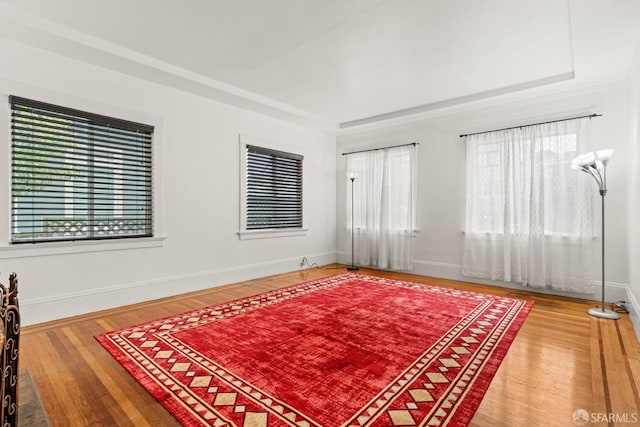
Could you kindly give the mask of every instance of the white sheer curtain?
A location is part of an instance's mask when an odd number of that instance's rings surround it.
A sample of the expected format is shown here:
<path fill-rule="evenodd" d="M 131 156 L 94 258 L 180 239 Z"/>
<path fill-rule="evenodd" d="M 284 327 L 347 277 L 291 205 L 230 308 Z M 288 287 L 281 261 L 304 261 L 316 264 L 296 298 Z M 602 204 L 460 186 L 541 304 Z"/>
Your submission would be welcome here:
<path fill-rule="evenodd" d="M 463 275 L 520 283 L 535 288 L 586 293 L 591 292 L 593 255 L 592 197 L 594 184 L 570 168 L 570 162 L 576 155 L 592 149 L 589 139 L 590 119 L 572 120 L 480 134 L 467 137 L 466 144 L 467 160 L 466 221 L 463 260 Z"/>
<path fill-rule="evenodd" d="M 416 189 L 416 147 L 412 145 L 352 154 L 347 156 L 346 171 L 355 171 L 358 175 L 354 182 L 354 218 L 355 261 L 357 265 L 403 270 L 412 270 L 412 238 L 415 227 Z M 348 238 L 347 248 L 351 251 L 351 181 L 347 179 L 347 231 Z"/>

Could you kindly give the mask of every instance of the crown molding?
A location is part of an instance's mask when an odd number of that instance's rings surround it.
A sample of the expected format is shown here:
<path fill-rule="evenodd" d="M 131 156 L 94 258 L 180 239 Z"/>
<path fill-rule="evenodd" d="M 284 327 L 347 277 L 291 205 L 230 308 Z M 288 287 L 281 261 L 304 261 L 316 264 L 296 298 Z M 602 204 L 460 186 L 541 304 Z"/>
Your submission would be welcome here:
<path fill-rule="evenodd" d="M 225 83 L 130 49 L 87 34 L 0 2 L 0 25 L 5 27 L 0 36 L 12 41 L 100 67 L 227 104 L 304 126 L 330 132 L 338 130 L 338 124 L 325 118 L 292 106 Z"/>
<path fill-rule="evenodd" d="M 470 113 L 492 109 L 515 109 L 527 105 L 538 104 L 578 96 L 629 87 L 628 79 L 604 84 L 586 86 L 575 88 L 567 88 L 550 92 L 540 93 L 539 88 L 533 88 L 519 92 L 513 92 L 455 104 L 421 112 L 392 118 L 341 129 L 337 132 L 338 136 L 355 136 L 370 133 L 391 130 L 419 124 L 421 122 L 432 119 L 449 117 L 464 113 Z"/>

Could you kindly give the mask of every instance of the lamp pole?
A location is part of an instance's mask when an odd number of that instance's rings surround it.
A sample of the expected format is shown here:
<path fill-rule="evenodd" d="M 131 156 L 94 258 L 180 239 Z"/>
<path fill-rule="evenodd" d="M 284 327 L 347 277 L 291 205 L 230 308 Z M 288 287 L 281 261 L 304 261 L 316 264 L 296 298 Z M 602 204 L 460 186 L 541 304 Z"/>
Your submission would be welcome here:
<path fill-rule="evenodd" d="M 348 170 L 347 175 L 351 182 L 351 256 L 352 260 L 351 265 L 346 268 L 350 271 L 356 271 L 360 269 L 355 265 L 354 258 L 354 182 L 356 177 L 356 173 Z"/>
<path fill-rule="evenodd" d="M 600 150 L 593 152 L 584 154 L 577 157 L 572 161 L 572 168 L 589 174 L 594 178 L 598 186 L 601 197 L 601 209 L 602 213 L 601 217 L 602 245 L 601 259 L 602 263 L 601 272 L 602 270 L 601 295 L 601 308 L 592 308 L 588 310 L 588 314 L 595 317 L 610 319 L 619 319 L 619 314 L 611 310 L 606 310 L 605 305 L 605 196 L 607 192 L 606 179 L 606 166 L 614 150 Z"/>
<path fill-rule="evenodd" d="M 601 271 L 602 269 L 601 298 L 601 308 L 592 308 L 588 310 L 588 313 L 593 316 L 608 319 L 619 319 L 619 314 L 611 310 L 606 310 L 605 305 L 605 196 L 607 192 L 606 188 L 600 190 L 601 199 L 602 221 L 602 234 L 601 238 L 602 242 L 602 251 L 601 256 L 602 264 Z"/>
<path fill-rule="evenodd" d="M 601 309 L 601 313 L 606 313 L 607 311 L 605 308 L 605 196 L 608 190 L 604 189 L 599 190 L 601 197 L 601 207 L 602 215 L 601 213 L 602 225 L 601 223 L 602 231 L 602 236 L 601 240 L 602 248 L 601 254 L 602 264 L 601 272 L 602 270 L 602 297 L 601 295 L 602 302 Z"/>

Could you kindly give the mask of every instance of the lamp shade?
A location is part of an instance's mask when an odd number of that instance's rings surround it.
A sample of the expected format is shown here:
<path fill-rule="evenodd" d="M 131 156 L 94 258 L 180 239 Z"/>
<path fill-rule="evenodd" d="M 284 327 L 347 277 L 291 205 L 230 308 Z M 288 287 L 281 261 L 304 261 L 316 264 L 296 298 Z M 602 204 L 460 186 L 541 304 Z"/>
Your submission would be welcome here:
<path fill-rule="evenodd" d="M 599 150 L 595 152 L 595 155 L 597 159 L 599 159 L 606 167 L 606 165 L 608 161 L 611 157 L 613 153 L 613 149 L 602 149 L 604 150 Z"/>
<path fill-rule="evenodd" d="M 357 178 L 358 174 L 356 171 L 348 170 L 350 171 L 346 171 L 346 174 L 347 178 L 352 180 L 356 178 Z"/>
<path fill-rule="evenodd" d="M 611 157 L 613 153 L 613 149 L 604 149 L 602 150 L 594 151 L 582 154 L 576 157 L 572 160 L 571 167 L 576 170 L 584 170 L 590 168 L 594 168 L 600 170 L 605 167 L 607 163 Z"/>
<path fill-rule="evenodd" d="M 579 170 L 585 167 L 593 165 L 595 161 L 595 156 L 593 152 L 590 152 L 579 155 L 572 160 L 571 167 L 576 170 Z"/>

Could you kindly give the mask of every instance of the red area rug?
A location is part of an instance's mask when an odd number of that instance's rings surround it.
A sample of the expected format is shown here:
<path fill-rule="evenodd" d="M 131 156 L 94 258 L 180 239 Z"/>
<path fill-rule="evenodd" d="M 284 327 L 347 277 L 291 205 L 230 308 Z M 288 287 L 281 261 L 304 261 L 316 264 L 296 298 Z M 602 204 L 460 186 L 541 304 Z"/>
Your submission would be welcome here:
<path fill-rule="evenodd" d="M 466 425 L 470 421 L 517 332 L 534 302 L 349 273 L 318 280 L 100 335 L 96 338 L 148 391 L 184 425 L 240 426 L 244 427 L 277 426 L 353 426 Z"/>

